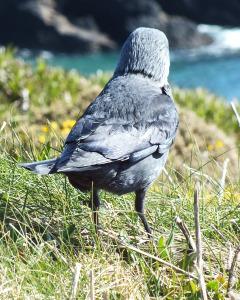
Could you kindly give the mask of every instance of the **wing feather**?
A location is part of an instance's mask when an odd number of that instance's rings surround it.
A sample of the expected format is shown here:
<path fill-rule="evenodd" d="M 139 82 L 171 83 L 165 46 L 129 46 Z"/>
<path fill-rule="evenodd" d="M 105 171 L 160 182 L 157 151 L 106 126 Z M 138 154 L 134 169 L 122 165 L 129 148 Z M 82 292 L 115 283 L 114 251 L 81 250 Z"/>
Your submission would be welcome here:
<path fill-rule="evenodd" d="M 135 113 L 130 106 L 131 102 L 125 104 L 119 101 L 117 109 L 108 99 L 113 100 L 108 93 L 102 95 L 99 101 L 95 101 L 73 128 L 66 140 L 64 150 L 55 167 L 59 171 L 69 171 L 78 169 L 91 167 L 93 168 L 99 165 L 106 164 L 116 161 L 122 161 L 126 160 L 135 161 L 139 160 L 157 151 L 164 154 L 171 146 L 175 137 L 178 124 L 178 115 L 173 101 L 170 96 L 159 93 L 154 90 L 154 93 L 149 92 L 148 99 L 144 98 L 145 104 L 142 99 L 137 99 L 139 106 Z M 127 113 L 121 116 L 121 109 L 125 111 L 127 105 L 131 111 L 127 116 Z M 101 115 L 97 112 L 101 110 Z M 128 92 L 127 96 L 132 94 Z"/>

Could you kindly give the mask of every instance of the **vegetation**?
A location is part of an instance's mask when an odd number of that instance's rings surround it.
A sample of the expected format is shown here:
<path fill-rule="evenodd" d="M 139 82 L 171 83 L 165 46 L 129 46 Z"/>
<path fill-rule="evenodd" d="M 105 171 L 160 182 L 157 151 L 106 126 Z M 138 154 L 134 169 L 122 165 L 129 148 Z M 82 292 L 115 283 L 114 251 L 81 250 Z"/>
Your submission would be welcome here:
<path fill-rule="evenodd" d="M 226 133 L 231 134 L 233 133 L 239 136 L 240 134 L 238 123 L 236 122 L 236 118 L 232 111 L 231 106 L 222 98 L 216 96 L 201 88 L 193 90 L 174 88 L 174 97 L 176 101 L 180 106 L 185 107 L 195 112 L 199 116 L 205 120 L 205 121 L 215 123 L 219 128 L 223 129 Z M 237 103 L 238 110 L 240 106 L 239 103 Z"/>
<path fill-rule="evenodd" d="M 34 68 L 20 60 L 15 59 L 14 50 L 2 48 L 0 54 L 0 99 L 1 103 L 0 116 L 3 117 L 9 110 L 9 103 L 13 103 L 12 110 L 18 114 L 24 99 L 24 91 L 29 94 L 30 102 L 30 108 L 24 117 L 33 124 L 41 121 L 53 119 L 55 122 L 58 117 L 65 118 L 75 119 L 79 112 L 83 110 L 89 103 L 90 99 L 97 95 L 102 88 L 110 78 L 109 74 L 100 74 L 91 76 L 88 80 L 74 71 L 67 72 L 60 68 L 55 68 L 47 66 L 46 62 L 41 59 L 38 60 Z M 186 107 L 197 113 L 197 115 L 208 121 L 214 122 L 217 126 L 226 132 L 239 134 L 238 125 L 230 107 L 224 100 L 202 89 L 191 90 L 174 88 L 174 97 L 177 103 L 182 107 Z M 73 111 L 72 106 L 79 108 Z M 238 103 L 237 108 L 240 108 Z"/>
<path fill-rule="evenodd" d="M 172 166 L 175 156 L 171 159 L 167 169 L 168 176 L 162 175 L 149 191 L 146 208 L 149 221 L 154 230 L 153 239 L 149 241 L 134 210 L 134 195 L 116 196 L 105 192 L 101 192 L 102 206 L 100 213 L 100 220 L 103 230 L 99 235 L 95 233 L 90 210 L 86 205 L 91 195 L 81 193 L 72 188 L 62 175 L 43 177 L 35 175 L 18 167 L 18 162 L 34 159 L 43 159 L 53 157 L 62 148 L 62 140 L 70 129 L 78 115 L 98 93 L 109 77 L 108 75 L 96 75 L 87 79 L 73 71 L 67 72 L 59 68 L 49 68 L 44 61 L 39 60 L 35 67 L 15 59 L 13 51 L 2 49 L 0 56 L 0 224 L 0 299 L 68 299 L 71 293 L 72 279 L 76 263 L 81 263 L 80 278 L 78 286 L 77 299 L 86 299 L 92 293 L 98 299 L 199 299 L 200 295 L 198 281 L 180 273 L 158 262 L 154 257 L 158 257 L 196 276 L 194 265 L 194 256 L 190 253 L 185 239 L 175 222 L 176 216 L 181 216 L 194 238 L 193 195 L 196 180 L 200 182 L 201 187 L 200 200 L 200 220 L 202 232 L 205 269 L 205 278 L 210 299 L 225 299 L 228 279 L 228 266 L 230 249 L 235 250 L 239 245 L 240 223 L 240 199 L 238 177 L 228 177 L 223 193 L 219 175 L 216 176 L 217 153 L 224 153 L 223 143 L 234 142 L 239 133 L 234 115 L 228 105 L 203 90 L 189 91 L 175 89 L 174 93 L 182 114 L 189 119 L 196 120 L 208 142 L 198 148 L 199 142 L 195 137 L 200 135 L 195 128 L 181 128 L 179 134 L 180 138 L 173 153 L 190 168 L 179 168 L 177 174 Z M 202 146 L 208 152 L 219 151 L 207 158 L 216 172 L 212 175 L 210 165 L 203 169 L 203 159 L 199 159 Z M 240 270 L 238 266 L 235 270 L 234 290 L 240 292 Z M 176 149 L 183 144 L 188 148 L 192 142 L 190 158 Z M 203 129 L 203 125 L 213 120 L 216 126 Z M 207 138 L 213 132 L 217 134 L 214 141 Z M 201 118 L 193 119 L 196 115 L 186 109 L 192 109 Z M 228 133 L 228 139 L 223 132 L 218 133 L 219 127 Z M 237 158 L 232 158 L 237 171 Z M 141 255 L 133 246 L 146 253 Z M 190 167 L 197 161 L 194 172 Z M 191 131 L 188 137 L 186 142 L 187 131 Z"/>

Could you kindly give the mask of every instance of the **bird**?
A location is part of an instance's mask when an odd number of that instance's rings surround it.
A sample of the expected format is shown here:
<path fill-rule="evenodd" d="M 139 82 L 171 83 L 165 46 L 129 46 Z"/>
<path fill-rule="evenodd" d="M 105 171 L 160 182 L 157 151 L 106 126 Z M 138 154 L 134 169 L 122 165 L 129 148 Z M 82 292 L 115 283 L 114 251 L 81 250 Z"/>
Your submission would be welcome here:
<path fill-rule="evenodd" d="M 152 230 L 144 214 L 145 199 L 146 193 L 153 182 L 157 179 L 164 167 L 171 147 L 175 139 L 179 122 L 179 117 L 168 80 L 170 61 L 168 39 L 163 32 L 155 28 L 139 27 L 132 32 L 123 44 L 118 62 L 113 75 L 100 93 L 88 107 L 72 128 L 64 143 L 63 149 L 59 157 L 48 160 L 26 163 L 22 163 L 21 166 L 37 174 L 46 175 L 57 173 L 61 173 L 67 176 L 71 185 L 82 192 L 91 191 L 92 195 L 89 204 L 93 211 L 93 217 L 96 228 L 99 226 L 98 213 L 100 206 L 100 189 L 119 195 L 135 192 L 135 210 L 141 220 L 147 234 L 151 236 Z"/>

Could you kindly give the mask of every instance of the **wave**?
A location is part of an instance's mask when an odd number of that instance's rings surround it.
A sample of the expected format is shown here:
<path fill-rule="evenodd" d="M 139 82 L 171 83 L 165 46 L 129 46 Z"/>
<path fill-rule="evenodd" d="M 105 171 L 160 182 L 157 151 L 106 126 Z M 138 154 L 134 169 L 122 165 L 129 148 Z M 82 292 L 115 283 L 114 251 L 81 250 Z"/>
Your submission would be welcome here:
<path fill-rule="evenodd" d="M 198 31 L 202 33 L 205 33 L 209 35 L 213 38 L 213 43 L 206 48 L 212 49 L 215 49 L 219 51 L 235 51 L 239 52 L 240 50 L 240 28 L 229 28 L 213 25 L 200 24 L 199 26 L 198 24 Z"/>
<path fill-rule="evenodd" d="M 214 40 L 210 45 L 207 45 L 192 49 L 177 50 L 171 51 L 171 56 L 174 61 L 176 61 L 184 59 L 189 60 L 193 60 L 203 58 L 207 59 L 208 58 L 225 56 L 232 55 L 240 55 L 240 28 L 228 28 L 220 26 L 213 25 L 199 24 L 197 28 L 199 32 L 207 34 Z"/>

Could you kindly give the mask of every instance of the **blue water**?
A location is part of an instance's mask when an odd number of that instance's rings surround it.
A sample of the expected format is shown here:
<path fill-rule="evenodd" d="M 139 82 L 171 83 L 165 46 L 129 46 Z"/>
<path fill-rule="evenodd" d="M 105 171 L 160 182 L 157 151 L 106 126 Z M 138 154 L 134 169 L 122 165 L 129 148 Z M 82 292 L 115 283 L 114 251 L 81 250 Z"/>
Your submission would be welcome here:
<path fill-rule="evenodd" d="M 229 101 L 234 97 L 240 98 L 240 53 L 236 54 L 222 55 L 217 56 L 205 54 L 199 55 L 191 55 L 185 52 L 186 53 L 172 53 L 171 58 L 170 80 L 171 84 L 186 88 L 203 87 L 220 96 L 226 97 Z M 50 65 L 60 66 L 68 70 L 71 69 L 76 69 L 82 74 L 89 75 L 98 71 L 99 70 L 112 72 L 116 65 L 118 57 L 118 53 L 102 53 L 87 55 L 55 55 L 47 53 L 43 55 L 47 60 Z M 28 60 L 35 60 L 35 55 L 23 55 Z"/>
<path fill-rule="evenodd" d="M 196 58 L 192 60 L 186 59 L 188 60 L 177 61 L 173 62 L 171 68 L 170 79 L 172 82 L 180 87 L 196 87 L 200 86 L 205 88 L 213 92 L 218 95 L 226 97 L 230 101 L 234 97 L 240 98 L 240 55 L 231 55 L 233 56 L 213 57 L 202 57 Z"/>

